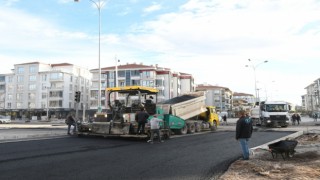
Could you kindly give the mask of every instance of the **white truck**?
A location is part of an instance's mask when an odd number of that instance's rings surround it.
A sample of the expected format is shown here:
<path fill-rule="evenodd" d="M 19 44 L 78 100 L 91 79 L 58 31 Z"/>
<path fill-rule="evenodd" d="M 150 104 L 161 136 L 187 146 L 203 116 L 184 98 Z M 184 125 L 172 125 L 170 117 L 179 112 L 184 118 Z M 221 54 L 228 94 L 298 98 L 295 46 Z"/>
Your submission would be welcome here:
<path fill-rule="evenodd" d="M 261 125 L 271 127 L 278 127 L 276 126 L 287 127 L 289 124 L 290 120 L 290 116 L 289 111 L 291 110 L 291 106 L 287 102 L 283 101 L 262 101 L 264 102 L 260 102 L 260 117 Z"/>
<path fill-rule="evenodd" d="M 250 111 L 250 115 L 253 122 L 254 127 L 255 126 L 258 125 L 261 125 L 260 116 L 261 116 L 260 107 L 257 106 L 257 107 L 252 108 Z"/>

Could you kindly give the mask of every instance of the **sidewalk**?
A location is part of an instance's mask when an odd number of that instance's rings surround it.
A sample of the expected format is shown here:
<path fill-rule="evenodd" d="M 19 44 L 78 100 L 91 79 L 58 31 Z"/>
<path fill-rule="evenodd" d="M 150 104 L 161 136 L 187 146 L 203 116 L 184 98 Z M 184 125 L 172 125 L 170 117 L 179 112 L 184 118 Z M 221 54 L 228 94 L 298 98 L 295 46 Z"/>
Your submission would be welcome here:
<path fill-rule="evenodd" d="M 27 122 L 20 120 L 15 120 L 8 124 L 0 124 L 0 143 L 3 142 L 24 141 L 22 140 L 38 139 L 66 136 L 67 134 L 67 126 L 64 122 L 64 120 L 57 120 L 48 122 L 44 121 L 33 121 Z"/>

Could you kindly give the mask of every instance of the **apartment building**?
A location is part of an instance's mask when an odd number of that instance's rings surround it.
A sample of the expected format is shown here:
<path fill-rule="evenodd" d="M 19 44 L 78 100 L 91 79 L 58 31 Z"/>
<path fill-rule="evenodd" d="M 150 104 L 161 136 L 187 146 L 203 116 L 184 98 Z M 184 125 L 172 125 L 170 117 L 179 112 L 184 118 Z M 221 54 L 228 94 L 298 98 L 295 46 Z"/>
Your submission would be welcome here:
<path fill-rule="evenodd" d="M 251 94 L 244 93 L 238 92 L 234 92 L 233 95 L 233 101 L 234 111 L 247 110 L 248 110 L 255 106 L 255 96 Z"/>
<path fill-rule="evenodd" d="M 217 111 L 224 112 L 228 112 L 232 111 L 233 108 L 232 103 L 233 105 L 232 98 L 232 91 L 228 88 L 227 87 L 215 86 L 208 84 L 200 84 L 196 86 L 196 91 L 206 91 L 206 105 L 209 106 L 215 106 L 217 110 Z"/>
<path fill-rule="evenodd" d="M 314 113 L 315 112 L 320 112 L 320 107 L 319 109 L 320 103 L 320 98 L 319 94 L 320 90 L 320 78 L 319 78 L 305 88 L 307 93 L 306 95 L 302 96 L 302 104 L 306 105 L 305 106 L 305 110 L 308 112 Z"/>
<path fill-rule="evenodd" d="M 101 103 L 102 109 L 107 109 L 106 102 L 107 98 L 105 92 L 105 88 L 120 86 L 118 87 L 129 86 L 144 86 L 156 88 L 159 90 L 158 97 L 158 102 L 159 102 L 181 95 L 182 92 L 189 92 L 194 91 L 194 79 L 192 75 L 185 73 L 173 72 L 170 68 L 160 67 L 157 65 L 145 65 L 142 63 L 139 64 L 135 63 L 127 63 L 114 66 L 107 67 L 101 68 L 101 88 L 102 94 Z M 93 69 L 89 71 L 92 73 L 92 84 L 90 92 L 90 109 L 97 109 L 98 102 L 97 95 L 98 97 L 99 81 L 99 69 Z M 119 97 L 119 99 L 124 98 L 125 97 Z"/>
<path fill-rule="evenodd" d="M 39 119 L 44 116 L 63 118 L 78 105 L 80 110 L 88 107 L 89 100 L 88 96 L 91 83 L 91 74 L 89 70 L 69 63 L 53 64 L 48 64 L 37 62 L 29 62 L 31 63 L 15 64 L 12 73 L 0 76 L 0 106 L 3 106 L 5 113 L 13 118 Z M 81 91 L 81 102 L 78 104 L 75 103 L 74 98 L 76 91 Z"/>
<path fill-rule="evenodd" d="M 98 106 L 99 78 L 99 69 L 93 69 L 89 70 L 69 63 L 52 64 L 48 64 L 37 62 L 31 62 L 29 63 L 15 64 L 12 73 L 0 75 L 0 113 L 10 115 L 14 118 L 24 118 L 28 119 L 35 118 L 39 120 L 41 117 L 46 116 L 61 118 L 65 117 L 70 111 L 74 111 L 77 106 L 81 113 L 85 109 L 85 113 L 90 115 L 97 110 Z M 137 85 L 157 88 L 159 90 L 158 99 L 159 102 L 181 95 L 181 93 L 195 91 L 194 79 L 192 75 L 186 73 L 174 72 L 169 68 L 160 67 L 157 65 L 129 64 L 127 64 L 101 68 L 101 103 L 102 109 L 106 109 L 106 98 L 105 89 L 108 87 Z M 78 105 L 75 101 L 75 91 L 81 91 L 81 100 Z"/>

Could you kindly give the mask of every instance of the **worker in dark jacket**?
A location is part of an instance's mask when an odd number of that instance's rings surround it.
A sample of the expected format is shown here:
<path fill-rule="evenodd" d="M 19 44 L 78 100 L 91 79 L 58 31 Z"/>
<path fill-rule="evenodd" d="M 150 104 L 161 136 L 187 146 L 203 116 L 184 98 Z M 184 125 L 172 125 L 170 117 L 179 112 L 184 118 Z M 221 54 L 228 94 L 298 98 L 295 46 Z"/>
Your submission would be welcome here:
<path fill-rule="evenodd" d="M 147 123 L 147 120 L 149 116 L 150 115 L 146 112 L 144 107 L 141 107 L 140 111 L 136 113 L 135 118 L 135 119 L 138 123 L 137 135 L 138 133 L 140 136 L 141 132 L 142 134 L 146 133 L 144 131 L 145 127 L 145 123 Z"/>
<path fill-rule="evenodd" d="M 236 127 L 236 141 L 237 139 L 240 143 L 243 154 L 243 160 L 249 160 L 249 151 L 248 142 L 250 137 L 251 139 L 252 132 L 253 130 L 252 121 L 249 115 L 244 111 L 242 111 L 241 114 L 241 116 L 237 122 Z"/>

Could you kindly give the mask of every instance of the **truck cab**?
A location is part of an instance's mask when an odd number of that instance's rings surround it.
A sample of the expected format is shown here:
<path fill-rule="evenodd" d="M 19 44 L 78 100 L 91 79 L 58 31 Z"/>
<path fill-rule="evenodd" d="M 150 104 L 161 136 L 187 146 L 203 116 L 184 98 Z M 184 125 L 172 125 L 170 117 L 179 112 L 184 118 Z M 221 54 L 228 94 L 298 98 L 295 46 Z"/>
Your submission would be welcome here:
<path fill-rule="evenodd" d="M 290 117 L 289 111 L 291 110 L 291 106 L 286 102 L 282 101 L 267 101 L 265 102 L 261 102 L 260 106 L 261 114 L 261 121 L 263 125 L 273 127 L 279 126 L 283 127 L 287 127 L 289 125 Z"/>

